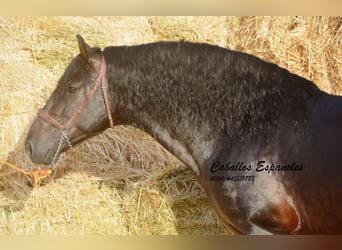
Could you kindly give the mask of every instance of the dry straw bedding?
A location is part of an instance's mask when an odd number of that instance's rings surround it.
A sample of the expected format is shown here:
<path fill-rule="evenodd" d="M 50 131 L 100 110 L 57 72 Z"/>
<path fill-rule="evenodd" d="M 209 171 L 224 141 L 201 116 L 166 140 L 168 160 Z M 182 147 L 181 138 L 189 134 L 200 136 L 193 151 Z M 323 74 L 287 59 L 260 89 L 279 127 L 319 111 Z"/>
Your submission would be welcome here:
<path fill-rule="evenodd" d="M 89 44 L 103 48 L 109 45 L 131 45 L 163 40 L 184 40 L 196 42 L 204 42 L 250 53 L 278 64 L 313 81 L 326 91 L 333 94 L 342 94 L 341 77 L 341 63 L 342 17 L 337 17 L 0 17 L 0 158 L 23 168 L 33 167 L 23 152 L 23 143 L 28 127 L 36 112 L 46 101 L 67 64 L 78 52 L 75 34 L 81 33 Z M 205 195 L 188 168 L 167 152 L 149 136 L 133 128 L 121 126 L 110 130 L 79 145 L 66 154 L 65 160 L 51 181 L 34 190 L 30 178 L 0 164 L 0 235 L 38 235 L 45 234 L 60 235 L 173 234 L 226 234 L 208 203 Z"/>

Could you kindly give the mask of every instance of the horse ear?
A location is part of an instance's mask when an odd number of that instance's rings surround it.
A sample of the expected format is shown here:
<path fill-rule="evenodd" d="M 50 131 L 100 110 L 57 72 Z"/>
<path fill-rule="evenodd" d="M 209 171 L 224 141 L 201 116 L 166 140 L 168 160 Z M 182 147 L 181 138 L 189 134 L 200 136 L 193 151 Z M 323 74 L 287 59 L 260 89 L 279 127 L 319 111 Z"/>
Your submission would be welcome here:
<path fill-rule="evenodd" d="M 90 58 L 92 50 L 90 46 L 86 43 L 81 35 L 77 34 L 76 37 L 78 41 L 79 49 L 82 56 L 88 61 Z"/>
<path fill-rule="evenodd" d="M 87 62 L 88 64 L 88 70 L 96 70 L 97 63 L 95 57 L 96 59 L 95 53 L 96 55 L 96 50 L 92 48 L 86 43 L 81 35 L 77 34 L 76 37 L 78 41 L 79 49 L 81 54 Z"/>

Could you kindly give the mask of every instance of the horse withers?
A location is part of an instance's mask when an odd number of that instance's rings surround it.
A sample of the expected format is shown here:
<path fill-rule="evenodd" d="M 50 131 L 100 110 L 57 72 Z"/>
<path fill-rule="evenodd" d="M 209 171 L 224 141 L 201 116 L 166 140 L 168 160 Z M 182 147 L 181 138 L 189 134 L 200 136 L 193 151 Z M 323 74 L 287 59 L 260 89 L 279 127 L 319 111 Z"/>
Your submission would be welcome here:
<path fill-rule="evenodd" d="M 135 46 L 112 46 L 104 49 L 92 48 L 78 35 L 80 53 L 69 64 L 45 106 L 38 113 L 28 133 L 25 144 L 26 151 L 33 162 L 47 165 L 56 163 L 60 154 L 80 142 L 107 129 L 113 124 L 134 125 L 148 133 L 190 168 L 206 192 L 212 206 L 225 226 L 235 234 L 342 234 L 342 169 L 339 165 L 342 161 L 342 97 L 330 95 L 322 91 L 313 83 L 273 64 L 250 55 L 211 45 L 185 42 L 160 42 Z"/>

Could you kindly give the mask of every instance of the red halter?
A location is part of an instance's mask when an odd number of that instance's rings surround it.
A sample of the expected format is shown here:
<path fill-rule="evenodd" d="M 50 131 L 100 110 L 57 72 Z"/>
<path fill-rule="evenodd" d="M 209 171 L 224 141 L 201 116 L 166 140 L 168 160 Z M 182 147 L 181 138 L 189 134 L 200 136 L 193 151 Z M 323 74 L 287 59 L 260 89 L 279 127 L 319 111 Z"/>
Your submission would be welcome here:
<path fill-rule="evenodd" d="M 100 84 L 101 84 L 102 91 L 105 104 L 106 111 L 109 119 L 110 127 L 113 127 L 113 121 L 109 103 L 108 100 L 108 83 L 105 77 L 106 69 L 106 63 L 102 54 L 101 57 L 101 64 L 95 84 L 83 101 L 76 111 L 72 115 L 65 124 L 62 124 L 48 114 L 47 110 L 41 109 L 38 111 L 37 116 L 51 125 L 61 130 L 61 134 L 56 152 L 51 163 L 54 168 L 60 163 L 59 154 L 64 143 L 71 149 L 72 145 L 69 139 L 68 130 L 74 121 L 86 106 L 90 100 L 91 100 Z"/>
<path fill-rule="evenodd" d="M 66 130 L 69 129 L 73 122 L 86 106 L 90 100 L 91 100 L 100 84 L 101 84 L 102 91 L 106 109 L 110 125 L 110 127 L 113 127 L 113 121 L 109 103 L 108 100 L 108 83 L 105 77 L 106 69 L 106 63 L 104 58 L 102 54 L 101 56 L 102 60 L 101 59 L 101 64 L 97 78 L 94 86 L 90 91 L 76 111 L 73 114 L 65 124 L 62 124 L 55 119 L 49 115 L 47 111 L 43 109 L 40 109 L 37 114 L 38 118 L 39 117 L 53 126 L 57 128 L 62 130 Z"/>

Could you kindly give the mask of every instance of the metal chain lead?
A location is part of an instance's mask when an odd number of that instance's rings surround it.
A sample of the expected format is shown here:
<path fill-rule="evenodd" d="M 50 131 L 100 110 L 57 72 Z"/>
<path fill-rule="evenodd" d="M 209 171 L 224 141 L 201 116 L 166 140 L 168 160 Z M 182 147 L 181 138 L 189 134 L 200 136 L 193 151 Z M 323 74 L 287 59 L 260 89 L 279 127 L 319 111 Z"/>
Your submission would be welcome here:
<path fill-rule="evenodd" d="M 61 130 L 61 135 L 60 137 L 58 146 L 55 154 L 51 163 L 52 167 L 53 165 L 53 169 L 54 169 L 59 165 L 61 161 L 61 156 L 60 158 L 59 153 L 62 147 L 64 142 L 66 142 L 69 149 L 72 149 L 72 145 L 69 139 L 69 138 L 68 134 L 67 129 L 63 128 Z"/>
<path fill-rule="evenodd" d="M 61 129 L 61 138 L 62 138 L 66 141 L 69 148 L 70 149 L 72 149 L 72 145 L 69 139 L 67 129 Z"/>

